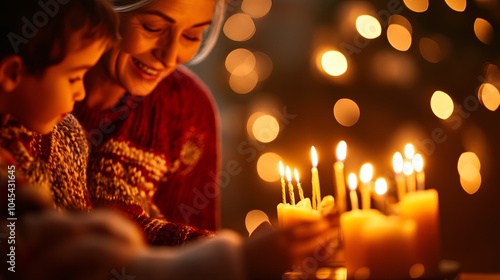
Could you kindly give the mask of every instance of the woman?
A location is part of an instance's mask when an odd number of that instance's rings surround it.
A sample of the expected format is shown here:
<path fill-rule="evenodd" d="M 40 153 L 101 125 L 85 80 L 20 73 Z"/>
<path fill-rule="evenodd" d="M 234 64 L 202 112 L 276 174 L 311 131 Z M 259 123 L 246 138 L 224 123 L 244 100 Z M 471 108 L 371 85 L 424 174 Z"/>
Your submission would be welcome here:
<path fill-rule="evenodd" d="M 92 149 L 89 164 L 89 187 L 95 206 L 109 206 L 123 210 L 144 229 L 147 239 L 151 244 L 176 245 L 201 236 L 211 235 L 219 226 L 218 178 L 220 162 L 219 133 L 217 112 L 211 95 L 195 75 L 180 65 L 193 59 L 198 60 L 209 51 L 217 36 L 223 19 L 224 0 L 114 0 L 113 3 L 120 16 L 121 44 L 104 55 L 98 65 L 89 71 L 85 78 L 87 98 L 75 107 L 75 114 L 86 131 Z"/>

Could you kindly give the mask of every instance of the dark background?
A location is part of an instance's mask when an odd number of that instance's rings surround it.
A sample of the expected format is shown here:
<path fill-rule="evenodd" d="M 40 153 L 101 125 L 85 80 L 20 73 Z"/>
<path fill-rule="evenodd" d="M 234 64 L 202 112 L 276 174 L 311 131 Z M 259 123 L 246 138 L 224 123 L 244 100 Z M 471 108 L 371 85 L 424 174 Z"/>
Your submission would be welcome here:
<path fill-rule="evenodd" d="M 333 194 L 333 180 L 332 167 L 335 160 L 335 147 L 341 139 L 348 143 L 347 172 L 357 171 L 363 162 L 371 161 L 379 175 L 392 174 L 391 160 L 395 151 L 402 150 L 405 142 L 413 142 L 425 158 L 426 187 L 438 189 L 439 195 L 443 254 L 445 258 L 459 261 L 466 272 L 500 272 L 500 153 L 499 110 L 492 112 L 477 103 L 466 101 L 477 100 L 477 89 L 483 80 L 485 62 L 498 65 L 500 58 L 498 32 L 490 45 L 482 44 L 473 33 L 474 20 L 478 17 L 488 20 L 496 31 L 500 31 L 498 1 L 481 1 L 490 5 L 486 8 L 468 0 L 465 12 L 452 11 L 443 1 L 431 1 L 428 11 L 419 14 L 408 10 L 401 1 L 395 1 L 405 8 L 399 13 L 409 19 L 413 26 L 412 45 L 408 51 L 400 52 L 391 47 L 385 35 L 387 25 L 382 24 L 382 35 L 347 55 L 349 62 L 348 81 L 326 77 L 315 69 L 314 54 L 319 42 L 326 42 L 339 49 L 346 44 L 356 46 L 355 37 L 341 36 L 338 27 L 342 22 L 341 7 L 348 2 L 358 1 L 310 0 L 275 0 L 269 13 L 263 18 L 255 19 L 256 33 L 249 41 L 235 43 L 222 34 L 214 50 L 205 61 L 192 67 L 210 87 L 217 101 L 221 114 L 223 135 L 223 171 L 228 162 L 237 162 L 242 172 L 228 177 L 222 189 L 222 227 L 234 229 L 246 235 L 245 218 L 247 211 L 259 209 L 267 213 L 273 222 L 276 218 L 276 206 L 281 199 L 279 182 L 269 183 L 260 178 L 256 170 L 258 156 L 266 152 L 276 152 L 293 166 L 305 171 L 310 169 L 310 147 L 314 144 L 320 156 L 319 169 L 322 195 Z M 253 91 L 245 95 L 235 94 L 228 85 L 229 74 L 224 67 L 225 56 L 233 50 L 241 47 L 266 53 L 274 62 L 271 76 L 258 84 Z M 284 109 L 294 117 L 282 128 L 277 139 L 270 143 L 264 144 L 251 141 L 246 132 L 246 121 L 258 104 L 271 104 L 281 113 Z M 469 196 L 462 188 L 457 168 L 458 157 L 465 151 L 475 152 L 481 160 L 482 187 L 474 194 Z M 402 75 L 414 70 L 414 78 L 403 82 L 384 83 L 378 79 L 373 66 L 375 57 L 381 54 L 391 54 L 413 65 L 413 69 L 403 67 L 396 70 Z M 438 33 L 449 40 L 449 55 L 439 63 L 430 63 L 421 57 L 418 46 L 419 38 Z M 334 103 L 341 98 L 349 98 L 356 101 L 361 111 L 360 120 L 352 127 L 345 127 L 336 122 L 332 112 Z M 462 112 L 455 112 L 448 121 L 439 120 L 430 109 L 430 97 L 435 90 L 443 90 L 452 97 L 456 105 L 462 105 Z M 391 1 L 366 1 L 374 13 L 387 10 Z M 310 174 L 302 174 L 306 196 L 310 196 Z M 432 141 L 432 134 L 436 129 L 444 131 L 443 141 Z M 241 12 L 238 1 L 232 1 L 228 14 Z M 243 144 L 247 152 L 238 149 Z"/>

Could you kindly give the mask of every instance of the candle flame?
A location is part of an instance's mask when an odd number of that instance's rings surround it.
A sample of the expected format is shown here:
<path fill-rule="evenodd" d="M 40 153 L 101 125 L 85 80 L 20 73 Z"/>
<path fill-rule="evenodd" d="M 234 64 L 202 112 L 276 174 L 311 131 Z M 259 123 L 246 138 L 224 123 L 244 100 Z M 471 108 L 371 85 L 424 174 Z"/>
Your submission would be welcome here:
<path fill-rule="evenodd" d="M 337 159 L 340 161 L 344 161 L 346 157 L 347 151 L 347 145 L 345 141 L 343 140 L 339 142 L 337 146 L 336 153 Z"/>
<path fill-rule="evenodd" d="M 285 170 L 286 174 L 286 178 L 288 182 L 291 182 L 292 180 L 291 170 L 290 170 L 289 166 L 286 166 L 286 172 Z"/>
<path fill-rule="evenodd" d="M 316 150 L 314 146 L 312 146 L 311 149 L 311 155 L 312 163 L 313 167 L 317 167 L 318 163 L 318 156 Z"/>
<path fill-rule="evenodd" d="M 350 173 L 348 176 L 348 185 L 350 190 L 356 190 L 357 186 L 357 177 L 355 173 Z"/>
<path fill-rule="evenodd" d="M 280 176 L 283 178 L 285 176 L 285 172 L 283 164 L 281 160 L 279 162 L 279 168 Z"/>
<path fill-rule="evenodd" d="M 400 173 L 403 171 L 403 164 L 404 164 L 402 155 L 400 152 L 396 152 L 393 157 L 393 168 L 395 172 L 399 174 Z"/>
<path fill-rule="evenodd" d="M 414 170 L 413 171 L 413 166 L 411 162 L 407 161 L 405 163 L 404 161 L 403 169 L 403 173 L 407 176 L 412 174 Z"/>
<path fill-rule="evenodd" d="M 416 172 L 420 172 L 424 169 L 423 168 L 424 165 L 423 158 L 420 153 L 419 155 L 418 153 L 413 157 L 412 162 L 413 167 Z"/>
<path fill-rule="evenodd" d="M 298 170 L 295 168 L 294 169 L 294 173 L 296 182 L 299 183 L 300 181 Z"/>
<path fill-rule="evenodd" d="M 415 151 L 414 146 L 412 144 L 408 143 L 407 145 L 406 143 L 404 150 L 404 154 L 407 159 L 412 159 L 413 155 L 414 157 Z"/>
<path fill-rule="evenodd" d="M 367 183 L 372 179 L 373 175 L 373 167 L 370 163 L 366 163 L 361 167 L 360 174 L 360 179 L 363 183 Z"/>
<path fill-rule="evenodd" d="M 384 178 L 378 178 L 375 183 L 375 192 L 379 195 L 383 195 L 388 191 L 388 187 L 387 182 Z"/>

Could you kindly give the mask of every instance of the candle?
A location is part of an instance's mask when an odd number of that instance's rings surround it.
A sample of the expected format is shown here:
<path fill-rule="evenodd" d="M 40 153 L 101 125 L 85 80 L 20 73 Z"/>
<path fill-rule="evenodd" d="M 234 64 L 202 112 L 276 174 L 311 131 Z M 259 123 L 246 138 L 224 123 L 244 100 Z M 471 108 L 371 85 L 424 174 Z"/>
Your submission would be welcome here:
<path fill-rule="evenodd" d="M 376 200 L 378 204 L 378 208 L 381 212 L 385 214 L 387 206 L 385 205 L 387 204 L 386 199 L 386 194 L 388 190 L 388 188 L 387 181 L 383 178 L 378 178 L 375 182 L 375 186 L 374 188 L 376 195 L 377 193 Z"/>
<path fill-rule="evenodd" d="M 397 191 L 398 199 L 401 200 L 404 196 L 406 193 L 406 185 L 405 178 L 402 173 L 403 171 L 403 167 L 404 163 L 402 155 L 400 152 L 396 152 L 393 157 L 393 167 L 395 174 L 395 179 L 397 187 Z"/>
<path fill-rule="evenodd" d="M 286 204 L 286 193 L 285 188 L 286 188 L 284 176 L 285 176 L 285 172 L 284 167 L 282 161 L 279 161 L 279 170 L 281 178 L 282 196 L 282 203 L 285 204 Z"/>
<path fill-rule="evenodd" d="M 408 193 L 400 203 L 400 217 L 413 219 L 416 223 L 417 227 L 415 240 L 417 245 L 416 249 L 417 261 L 423 265 L 425 270 L 425 275 L 432 275 L 436 273 L 438 268 L 438 264 L 441 258 L 440 243 L 439 216 L 438 193 L 434 188 L 417 192 Z"/>
<path fill-rule="evenodd" d="M 350 173 L 348 177 L 348 183 L 350 191 L 351 209 L 354 210 L 359 210 L 358 201 L 356 190 L 357 186 L 357 178 L 355 174 L 354 173 Z"/>
<path fill-rule="evenodd" d="M 369 184 L 372 179 L 373 175 L 373 167 L 370 163 L 366 163 L 361 167 L 360 174 L 360 179 L 362 183 L 360 190 L 361 194 L 362 205 L 362 209 L 370 209 L 371 207 L 371 201 L 370 188 Z"/>
<path fill-rule="evenodd" d="M 299 174 L 296 168 L 294 168 L 294 172 L 296 183 L 297 183 L 297 187 L 299 194 L 300 201 L 304 200 L 304 196 L 302 187 L 300 181 Z"/>
<path fill-rule="evenodd" d="M 320 186 L 318 171 L 317 167 L 318 163 L 318 156 L 316 150 L 314 146 L 311 147 L 311 148 L 312 170 L 311 168 L 312 178 L 312 184 L 313 196 L 312 200 L 313 204 L 313 209 L 317 209 L 317 207 L 321 201 L 321 197 Z"/>
<path fill-rule="evenodd" d="M 415 154 L 412 160 L 413 169 L 415 170 L 416 174 L 416 178 L 417 190 L 421 191 L 425 189 L 425 175 L 423 171 L 423 168 L 424 164 L 422 156 L 419 154 Z"/>
<path fill-rule="evenodd" d="M 406 175 L 407 189 L 410 193 L 416 191 L 415 172 L 414 174 L 413 166 L 411 162 L 412 159 L 415 154 L 415 150 L 413 145 L 409 143 L 405 145 L 404 151 L 405 159 L 403 167 L 403 173 Z"/>
<path fill-rule="evenodd" d="M 345 190 L 346 190 L 344 174 L 344 161 L 346 157 L 347 150 L 347 146 L 345 141 L 340 141 L 337 146 L 336 152 L 337 160 L 334 164 L 334 171 L 336 187 L 336 194 L 337 208 L 340 214 L 346 211 L 346 197 Z"/>
<path fill-rule="evenodd" d="M 291 172 L 289 167 L 287 165 L 285 169 L 287 181 L 288 181 L 288 188 L 290 200 L 290 204 L 293 205 L 295 205 L 294 188 L 293 188 Z"/>

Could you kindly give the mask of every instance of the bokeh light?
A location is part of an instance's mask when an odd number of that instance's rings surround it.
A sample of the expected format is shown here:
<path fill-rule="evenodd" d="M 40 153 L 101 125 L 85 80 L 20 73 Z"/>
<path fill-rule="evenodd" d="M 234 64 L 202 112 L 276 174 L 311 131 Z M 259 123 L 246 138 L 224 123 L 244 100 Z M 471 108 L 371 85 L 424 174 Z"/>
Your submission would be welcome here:
<path fill-rule="evenodd" d="M 407 8 L 412 11 L 418 13 L 426 12 L 429 6 L 429 1 L 427 0 L 405 0 L 403 1 Z"/>
<path fill-rule="evenodd" d="M 255 68 L 256 64 L 256 58 L 252 52 L 247 49 L 242 48 L 238 48 L 230 52 L 227 56 L 225 62 L 225 66 L 228 72 L 235 75 L 241 76 L 248 75 Z"/>
<path fill-rule="evenodd" d="M 334 116 L 338 123 L 346 127 L 350 127 L 357 123 L 360 117 L 360 110 L 357 104 L 351 99 L 344 98 L 339 100 L 334 104 L 333 112 Z"/>
<path fill-rule="evenodd" d="M 492 43 L 494 35 L 494 30 L 491 24 L 487 21 L 481 18 L 477 18 L 474 23 L 474 32 L 477 38 L 483 43 L 488 45 Z"/>
<path fill-rule="evenodd" d="M 412 43 L 412 27 L 410 22 L 404 17 L 400 15 L 392 15 L 389 20 L 389 26 L 387 30 L 387 37 L 389 42 L 394 49 L 401 51 L 407 51 L 410 47 Z"/>
<path fill-rule="evenodd" d="M 253 52 L 254 56 L 256 60 L 256 67 L 255 69 L 258 74 L 259 80 L 259 82 L 264 80 L 268 78 L 271 74 L 273 70 L 273 63 L 270 57 L 266 54 L 262 52 Z"/>
<path fill-rule="evenodd" d="M 453 10 L 458 12 L 462 12 L 465 11 L 466 7 L 466 0 L 445 0 L 446 4 Z"/>
<path fill-rule="evenodd" d="M 328 74 L 332 76 L 339 76 L 343 74 L 347 71 L 348 65 L 346 57 L 340 52 L 338 51 L 331 50 L 324 52 L 321 58 L 321 65 L 324 71 Z"/>
<path fill-rule="evenodd" d="M 469 194 L 474 194 L 479 190 L 482 180 L 480 172 L 481 166 L 480 161 L 476 154 L 472 152 L 463 152 L 459 158 L 457 166 L 458 171 L 460 178 L 460 182 L 464 191 L 465 191 Z"/>
<path fill-rule="evenodd" d="M 356 20 L 356 28 L 359 34 L 365 38 L 370 39 L 374 39 L 380 36 L 381 34 L 382 28 L 380 23 L 375 17 L 368 15 L 360 15 Z"/>
<path fill-rule="evenodd" d="M 449 56 L 452 45 L 449 40 L 449 39 L 441 35 L 432 35 L 434 36 L 425 37 L 421 38 L 419 42 L 419 49 L 422 56 L 427 61 L 432 63 L 436 63 L 440 62 Z"/>
<path fill-rule="evenodd" d="M 491 111 L 496 111 L 497 109 L 500 105 L 500 93 L 498 89 L 493 85 L 489 83 L 482 83 L 478 90 L 478 97 L 479 101 L 483 104 L 484 107 Z"/>
<path fill-rule="evenodd" d="M 231 74 L 229 80 L 229 85 L 231 89 L 235 92 L 239 94 L 246 94 L 252 91 L 256 86 L 258 82 L 259 78 L 257 73 L 254 69 L 247 74 L 245 75 L 241 75 Z"/>
<path fill-rule="evenodd" d="M 238 41 L 239 42 L 249 40 L 254 34 L 256 30 L 255 25 L 252 19 L 249 15 L 242 13 L 236 13 L 227 19 L 223 27 L 223 31 L 226 37 L 234 41 Z"/>
<path fill-rule="evenodd" d="M 454 104 L 452 99 L 447 93 L 438 90 L 434 92 L 431 98 L 431 108 L 433 113 L 439 118 L 445 120 L 449 118 L 452 114 L 454 110 Z"/>
<path fill-rule="evenodd" d="M 262 154 L 259 158 L 257 162 L 257 173 L 261 179 L 267 182 L 275 182 L 279 180 L 280 176 L 279 172 L 276 172 L 276 166 L 278 166 L 281 158 L 278 154 L 270 152 Z"/>
<path fill-rule="evenodd" d="M 270 10 L 272 6 L 272 0 L 243 0 L 241 7 L 242 11 L 249 15 L 250 17 L 255 18 L 260 18 L 266 15 Z"/>
<path fill-rule="evenodd" d="M 252 132 L 255 139 L 263 143 L 268 143 L 276 139 L 279 133 L 280 129 L 279 123 L 276 118 L 270 115 L 262 115 L 257 118 L 254 122 L 252 126 Z"/>
<path fill-rule="evenodd" d="M 245 220 L 245 225 L 248 232 L 250 236 L 257 227 L 263 222 L 269 222 L 269 219 L 266 213 L 260 210 L 252 210 L 247 213 Z"/>

